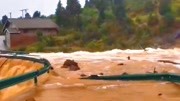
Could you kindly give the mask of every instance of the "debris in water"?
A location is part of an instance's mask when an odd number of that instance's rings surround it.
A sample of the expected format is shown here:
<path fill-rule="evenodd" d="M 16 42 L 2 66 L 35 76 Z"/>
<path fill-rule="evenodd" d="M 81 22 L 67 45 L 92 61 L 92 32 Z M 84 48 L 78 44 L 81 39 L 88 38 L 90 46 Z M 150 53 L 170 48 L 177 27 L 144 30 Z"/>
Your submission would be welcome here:
<path fill-rule="evenodd" d="M 99 73 L 99 75 L 104 75 L 104 73 Z"/>
<path fill-rule="evenodd" d="M 24 100 L 27 101 L 37 101 L 33 98 L 28 98 L 30 99 Z"/>
<path fill-rule="evenodd" d="M 86 77 L 88 75 L 83 74 L 79 75 L 82 77 Z"/>
<path fill-rule="evenodd" d="M 162 93 L 159 93 L 158 96 L 162 96 Z"/>
<path fill-rule="evenodd" d="M 73 60 L 71 60 L 67 59 L 64 63 L 62 67 L 60 68 L 69 68 L 70 71 L 75 71 L 80 70 L 79 65 L 78 67 L 78 63 Z"/>
<path fill-rule="evenodd" d="M 156 70 L 156 66 L 153 71 L 153 73 L 158 73 Z"/>
<path fill-rule="evenodd" d="M 127 72 L 123 72 L 122 75 L 128 75 L 128 73 Z"/>
<path fill-rule="evenodd" d="M 89 78 L 96 78 L 100 76 L 97 75 L 90 75 Z"/>
<path fill-rule="evenodd" d="M 126 57 L 129 59 L 127 60 L 130 60 L 130 56 Z"/>
<path fill-rule="evenodd" d="M 124 63 L 120 63 L 117 65 L 124 65 Z"/>

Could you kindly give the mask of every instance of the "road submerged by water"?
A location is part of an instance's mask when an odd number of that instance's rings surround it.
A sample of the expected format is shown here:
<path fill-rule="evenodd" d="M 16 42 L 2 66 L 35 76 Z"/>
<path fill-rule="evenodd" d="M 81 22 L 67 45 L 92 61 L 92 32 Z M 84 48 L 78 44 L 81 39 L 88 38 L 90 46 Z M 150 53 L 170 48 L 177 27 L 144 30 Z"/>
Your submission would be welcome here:
<path fill-rule="evenodd" d="M 31 53 L 31 55 L 37 55 L 41 57 L 49 60 L 54 68 L 54 69 L 49 75 L 45 83 L 34 88 L 30 90 L 23 94 L 19 94 L 17 98 L 22 100 L 16 100 L 19 101 L 32 101 L 93 101 L 91 100 L 98 101 L 180 101 L 180 85 L 172 83 L 167 82 L 145 81 L 104 81 L 84 80 L 78 79 L 83 75 L 117 75 L 125 73 L 128 74 L 140 74 L 153 73 L 155 69 L 156 73 L 171 73 L 180 74 L 180 66 L 178 63 L 180 63 L 180 49 L 177 48 L 164 50 L 162 49 L 156 49 L 148 48 L 144 50 L 123 50 L 115 49 L 110 51 L 102 52 L 97 52 L 93 53 L 81 51 L 72 53 Z M 61 67 L 66 59 L 71 59 L 77 62 L 81 70 L 75 71 L 70 71 L 67 69 Z M 166 63 L 158 61 L 160 60 L 171 61 Z M 131 57 L 129 61 L 127 57 Z M 176 63 L 178 64 L 172 64 Z M 15 99 L 12 100 L 15 101 Z"/>

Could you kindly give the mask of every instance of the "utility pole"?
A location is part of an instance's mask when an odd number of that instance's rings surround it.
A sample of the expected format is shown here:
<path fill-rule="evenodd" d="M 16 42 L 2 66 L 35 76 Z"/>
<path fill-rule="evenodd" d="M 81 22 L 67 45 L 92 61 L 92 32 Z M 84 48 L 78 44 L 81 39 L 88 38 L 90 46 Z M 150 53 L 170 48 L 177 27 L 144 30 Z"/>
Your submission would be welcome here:
<path fill-rule="evenodd" d="M 25 13 L 27 13 L 27 10 L 29 9 L 24 9 Z"/>
<path fill-rule="evenodd" d="M 22 17 L 23 19 L 24 11 L 25 10 L 20 10 L 22 13 Z"/>
<path fill-rule="evenodd" d="M 12 17 L 12 12 L 9 12 L 10 16 L 11 19 Z"/>
<path fill-rule="evenodd" d="M 24 11 L 26 14 L 28 9 L 23 9 L 19 11 L 23 12 L 22 13 L 22 19 L 24 16 Z"/>

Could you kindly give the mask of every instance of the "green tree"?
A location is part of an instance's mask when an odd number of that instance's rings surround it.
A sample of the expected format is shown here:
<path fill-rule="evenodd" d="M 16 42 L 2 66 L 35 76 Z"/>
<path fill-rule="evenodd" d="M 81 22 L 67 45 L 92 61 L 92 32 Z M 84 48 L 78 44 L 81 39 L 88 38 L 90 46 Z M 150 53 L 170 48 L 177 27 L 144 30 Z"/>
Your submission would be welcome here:
<path fill-rule="evenodd" d="M 41 12 L 39 11 L 35 11 L 33 15 L 33 18 L 40 18 L 41 14 Z"/>
<path fill-rule="evenodd" d="M 160 9 L 159 7 L 160 11 L 159 10 L 160 13 L 163 17 L 163 21 L 165 22 L 166 26 L 169 26 L 173 24 L 175 19 L 175 17 L 174 16 L 171 8 L 172 0 L 160 0 Z"/>
<path fill-rule="evenodd" d="M 163 18 L 167 27 L 171 26 L 174 22 L 175 20 L 175 18 L 173 14 L 171 13 L 165 13 L 164 17 Z"/>
<path fill-rule="evenodd" d="M 114 0 L 113 3 L 114 1 L 113 8 L 114 14 L 119 22 L 121 23 L 125 21 L 127 17 L 126 13 L 125 4 L 125 0 Z"/>
<path fill-rule="evenodd" d="M 2 21 L 1 21 L 4 26 L 8 20 L 8 18 L 5 14 L 3 17 L 2 15 Z"/>
<path fill-rule="evenodd" d="M 98 17 L 99 23 L 100 23 L 104 22 L 105 18 L 105 11 L 107 7 L 107 0 L 94 0 L 95 6 L 98 10 L 99 12 L 99 19 Z"/>
<path fill-rule="evenodd" d="M 170 0 L 160 0 L 160 13 L 161 15 L 165 15 L 167 13 L 171 13 L 171 11 L 172 13 L 171 6 L 172 1 Z"/>
<path fill-rule="evenodd" d="M 56 23 L 60 26 L 64 26 L 66 24 L 64 22 L 67 20 L 63 18 L 65 18 L 63 15 L 65 14 L 65 10 L 63 6 L 62 8 L 61 0 L 59 0 L 55 14 L 56 18 Z"/>
<path fill-rule="evenodd" d="M 42 14 L 40 18 L 47 18 L 47 16 L 43 15 Z"/>
<path fill-rule="evenodd" d="M 81 20 L 80 16 L 81 10 L 81 6 L 78 0 L 67 0 L 66 13 L 69 18 L 69 25 L 70 25 L 75 28 L 77 29 L 81 29 Z"/>
<path fill-rule="evenodd" d="M 85 6 L 83 7 L 87 8 L 85 7 L 90 7 L 90 3 L 89 0 L 85 0 Z"/>
<path fill-rule="evenodd" d="M 145 12 L 150 13 L 152 13 L 155 9 L 154 10 L 155 7 L 152 1 L 150 0 L 151 1 L 147 0 L 144 5 L 144 8 Z"/>
<path fill-rule="evenodd" d="M 31 18 L 30 14 L 28 13 L 26 13 L 25 16 L 25 18 Z"/>
<path fill-rule="evenodd" d="M 177 16 L 179 16 L 180 18 L 180 8 L 177 8 Z"/>
<path fill-rule="evenodd" d="M 75 16 L 79 15 L 81 12 L 81 6 L 78 0 L 67 0 L 67 4 L 66 9 L 70 14 L 70 15 Z"/>
<path fill-rule="evenodd" d="M 159 21 L 157 15 L 153 15 L 151 12 L 148 17 L 148 25 L 150 26 L 154 26 L 158 25 Z"/>
<path fill-rule="evenodd" d="M 94 7 L 95 5 L 95 0 L 89 0 L 89 7 Z"/>
<path fill-rule="evenodd" d="M 121 25 L 122 32 L 127 33 L 132 33 L 133 29 L 131 25 L 132 25 L 132 21 L 127 15 L 126 7 L 126 3 L 125 0 L 113 0 L 113 2 L 112 0 L 113 4 L 112 8 L 113 6 L 113 11 L 116 18 L 119 23 L 120 27 Z"/>
<path fill-rule="evenodd" d="M 2 15 L 2 20 L 1 21 L 4 28 L 3 31 L 7 28 L 9 27 L 10 23 L 7 16 L 5 14 L 3 17 Z"/>

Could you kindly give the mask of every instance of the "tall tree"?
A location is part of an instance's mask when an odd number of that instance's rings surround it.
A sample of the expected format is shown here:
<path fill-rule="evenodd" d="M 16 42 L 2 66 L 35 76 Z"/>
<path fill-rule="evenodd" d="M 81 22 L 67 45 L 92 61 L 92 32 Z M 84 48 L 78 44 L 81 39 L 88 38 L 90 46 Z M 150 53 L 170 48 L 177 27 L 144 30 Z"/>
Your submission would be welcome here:
<path fill-rule="evenodd" d="M 63 8 L 62 7 L 61 0 L 59 0 L 55 14 L 56 16 L 56 23 L 60 26 L 62 23 L 62 18 L 61 13 L 62 15 L 62 10 Z"/>
<path fill-rule="evenodd" d="M 171 13 L 171 5 L 172 1 L 170 0 L 160 0 L 160 13 L 161 15 L 165 15 L 167 13 Z"/>
<path fill-rule="evenodd" d="M 70 24 L 70 20 L 69 22 L 70 16 L 71 15 L 68 15 L 67 11 L 63 6 L 62 8 L 61 0 L 59 0 L 55 14 L 56 23 L 60 26 L 63 27 L 68 27 Z"/>
<path fill-rule="evenodd" d="M 102 23 L 104 21 L 105 17 L 105 10 L 107 7 L 107 1 L 105 0 L 94 0 L 95 5 L 99 12 L 99 22 Z"/>
<path fill-rule="evenodd" d="M 70 15 L 75 16 L 80 14 L 81 12 L 81 6 L 78 0 L 67 0 L 67 4 L 66 9 L 70 14 Z"/>
<path fill-rule="evenodd" d="M 41 12 L 37 11 L 35 11 L 33 15 L 33 18 L 40 18 L 41 14 Z"/>
<path fill-rule="evenodd" d="M 126 5 L 126 0 L 115 0 L 111 1 L 113 2 L 113 11 L 115 16 L 121 27 L 121 28 L 124 32 L 125 33 L 132 33 L 133 29 L 132 27 L 132 23 L 131 19 L 127 16 Z"/>
<path fill-rule="evenodd" d="M 155 6 L 151 0 L 149 0 L 151 1 L 147 0 L 144 5 L 144 8 L 145 12 L 150 13 L 151 13 L 155 10 Z"/>
<path fill-rule="evenodd" d="M 162 25 L 164 25 L 169 26 L 173 24 L 174 23 L 174 19 L 175 19 L 171 9 L 171 6 L 172 0 L 154 0 L 156 5 L 156 12 L 158 16 L 160 23 L 164 23 L 164 22 L 166 23 Z"/>
<path fill-rule="evenodd" d="M 1 21 L 4 26 L 8 20 L 8 18 L 5 14 L 3 17 L 2 15 L 2 21 Z"/>
<path fill-rule="evenodd" d="M 125 0 L 115 0 L 113 1 L 114 3 L 114 7 L 113 8 L 114 14 L 119 22 L 125 21 L 127 17 L 126 13 L 125 4 Z"/>
<path fill-rule="evenodd" d="M 26 13 L 25 16 L 25 18 L 31 18 L 30 14 L 28 13 Z"/>
<path fill-rule="evenodd" d="M 81 25 L 80 12 L 81 14 L 81 6 L 78 0 L 67 0 L 66 12 L 70 17 L 70 19 L 69 20 L 71 25 L 76 28 L 80 29 Z"/>
<path fill-rule="evenodd" d="M 2 17 L 2 21 L 1 21 L 3 25 L 4 26 L 3 31 L 7 28 L 9 27 L 10 23 L 7 16 L 5 15 L 3 16 Z"/>
<path fill-rule="evenodd" d="M 90 7 L 90 3 L 89 0 L 85 0 L 85 6 L 83 7 Z"/>
<path fill-rule="evenodd" d="M 95 0 L 89 0 L 89 5 L 90 7 L 94 7 L 95 5 Z"/>
<path fill-rule="evenodd" d="M 41 15 L 40 18 L 47 18 L 47 16 L 43 15 Z"/>

